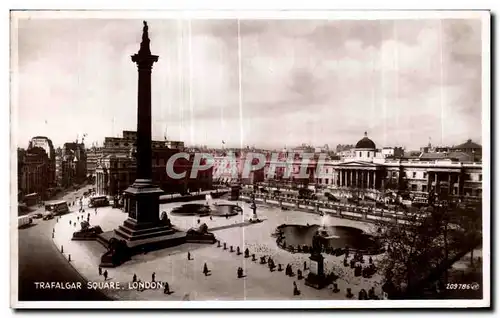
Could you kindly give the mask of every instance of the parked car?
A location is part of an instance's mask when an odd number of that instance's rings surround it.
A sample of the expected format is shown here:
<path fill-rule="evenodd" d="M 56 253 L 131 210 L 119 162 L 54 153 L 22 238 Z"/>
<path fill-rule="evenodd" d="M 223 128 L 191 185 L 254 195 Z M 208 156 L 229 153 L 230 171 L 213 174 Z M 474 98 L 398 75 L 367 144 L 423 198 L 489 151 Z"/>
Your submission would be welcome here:
<path fill-rule="evenodd" d="M 43 217 L 43 214 L 41 213 L 36 213 L 32 215 L 32 218 L 37 219 L 39 219 Z"/>
<path fill-rule="evenodd" d="M 52 213 L 46 213 L 43 217 L 42 219 L 45 220 L 49 220 L 54 218 L 54 214 Z"/>

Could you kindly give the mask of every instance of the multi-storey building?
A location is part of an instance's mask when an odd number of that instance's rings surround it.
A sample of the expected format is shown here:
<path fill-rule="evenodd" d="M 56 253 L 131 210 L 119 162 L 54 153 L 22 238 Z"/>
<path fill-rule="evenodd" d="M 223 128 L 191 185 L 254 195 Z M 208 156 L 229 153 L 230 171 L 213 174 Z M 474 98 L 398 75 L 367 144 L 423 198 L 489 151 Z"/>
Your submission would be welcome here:
<path fill-rule="evenodd" d="M 87 177 L 93 180 L 95 179 L 96 175 L 96 170 L 98 162 L 101 157 L 103 157 L 103 148 L 97 147 L 93 147 L 87 150 Z"/>
<path fill-rule="evenodd" d="M 40 198 L 44 199 L 48 198 L 49 180 L 48 176 L 51 170 L 51 163 L 48 155 L 44 149 L 39 147 L 32 147 L 25 151 L 22 150 L 18 151 L 18 183 L 19 197 L 21 198 L 27 195 L 36 193 Z"/>
<path fill-rule="evenodd" d="M 55 167 L 57 184 L 61 187 L 68 187 L 83 182 L 87 177 L 87 160 L 85 147 L 83 143 L 73 142 L 65 143 L 63 147 L 60 151 L 56 151 Z"/>
<path fill-rule="evenodd" d="M 482 146 L 474 142 L 470 139 L 464 143 L 454 147 L 453 150 L 459 152 L 466 153 L 472 156 L 475 162 L 476 161 L 481 161 L 482 157 Z"/>
<path fill-rule="evenodd" d="M 55 156 L 56 156 L 54 147 L 52 142 L 49 138 L 42 136 L 36 136 L 31 139 L 28 147 L 28 151 L 36 147 L 44 149 L 48 157 L 48 171 L 46 175 L 47 181 L 49 187 L 57 187 L 56 178 L 56 160 Z"/>
<path fill-rule="evenodd" d="M 123 138 L 105 137 L 104 147 L 100 150 L 101 156 L 97 157 L 97 164 L 95 169 L 96 179 L 96 189 L 98 194 L 111 196 L 120 195 L 135 181 L 136 175 L 136 160 L 135 156 L 136 136 L 136 132 L 130 131 L 123 131 Z M 189 154 L 189 160 L 182 158 L 172 160 L 174 172 L 178 174 L 185 172 L 184 178 L 177 179 L 168 175 L 166 170 L 167 164 L 172 156 L 180 152 L 184 147 L 182 142 L 169 143 L 177 147 L 173 149 L 168 147 L 169 142 L 161 141 L 152 141 L 152 158 L 153 182 L 157 184 L 161 189 L 167 193 L 182 193 L 210 189 L 212 188 L 212 170 L 210 169 L 198 172 L 195 178 L 191 178 L 191 172 L 194 162 L 194 154 Z"/>
<path fill-rule="evenodd" d="M 472 200 L 481 198 L 482 164 L 470 161 L 461 162 L 456 158 L 447 157 L 440 160 L 427 161 L 391 160 L 373 157 L 376 152 L 375 144 L 365 136 L 356 146 L 356 157 L 350 160 L 326 162 L 318 178 L 318 183 L 328 186 L 332 191 L 344 192 L 353 189 L 361 189 L 368 195 L 376 197 L 384 193 L 386 189 L 395 188 L 402 189 L 418 196 L 427 196 L 430 192 L 447 194 L 458 197 L 464 197 Z"/>
<path fill-rule="evenodd" d="M 374 142 L 368 138 L 366 134 L 352 150 L 353 157 L 339 160 L 326 160 L 320 163 L 317 156 L 308 162 L 306 173 L 306 183 L 314 183 L 318 186 L 326 188 L 331 192 L 341 195 L 348 195 L 354 191 L 378 200 L 389 190 L 397 190 L 408 193 L 415 197 L 427 198 L 431 193 L 447 194 L 459 198 L 471 200 L 480 200 L 482 195 L 482 163 L 474 162 L 471 157 L 448 155 L 442 154 L 439 158 L 428 160 L 424 158 L 404 159 L 386 159 L 377 150 Z M 290 161 L 285 153 L 276 161 L 272 161 L 268 155 L 264 173 L 264 177 L 285 182 L 291 182 L 305 179 L 298 175 L 301 164 L 301 156 Z M 287 179 L 284 172 L 287 168 L 282 166 L 285 161 L 289 162 L 288 168 L 291 169 L 291 173 Z M 269 174 L 271 164 L 276 165 L 274 176 Z M 238 166 L 243 166 L 244 157 L 242 155 L 238 162 Z"/>
<path fill-rule="evenodd" d="M 385 158 L 400 158 L 404 156 L 404 149 L 401 147 L 383 147 L 381 151 L 382 156 Z"/>

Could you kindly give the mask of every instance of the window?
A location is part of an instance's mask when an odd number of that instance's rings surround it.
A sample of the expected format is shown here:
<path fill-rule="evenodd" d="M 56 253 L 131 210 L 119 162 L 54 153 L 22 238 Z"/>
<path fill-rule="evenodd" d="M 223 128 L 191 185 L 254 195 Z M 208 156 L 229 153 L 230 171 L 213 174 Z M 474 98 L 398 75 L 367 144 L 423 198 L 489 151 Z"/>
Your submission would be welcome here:
<path fill-rule="evenodd" d="M 329 184 L 329 180 L 327 179 L 325 179 L 325 184 L 328 185 Z"/>
<path fill-rule="evenodd" d="M 371 153 L 367 152 L 367 157 L 370 158 L 370 154 Z"/>
<path fill-rule="evenodd" d="M 413 191 L 417 191 L 417 186 L 418 185 L 414 184 L 412 185 L 411 186 L 411 190 Z"/>
<path fill-rule="evenodd" d="M 392 172 L 392 176 L 395 177 L 397 177 L 397 172 Z"/>
<path fill-rule="evenodd" d="M 479 174 L 479 181 L 482 181 L 482 174 Z"/>
<path fill-rule="evenodd" d="M 417 177 L 417 173 L 415 172 L 413 172 L 412 175 L 413 178 L 416 178 Z"/>
<path fill-rule="evenodd" d="M 423 177 L 424 179 L 427 178 L 427 172 L 423 172 Z"/>
<path fill-rule="evenodd" d="M 422 185 L 422 192 L 427 192 L 427 185 Z"/>

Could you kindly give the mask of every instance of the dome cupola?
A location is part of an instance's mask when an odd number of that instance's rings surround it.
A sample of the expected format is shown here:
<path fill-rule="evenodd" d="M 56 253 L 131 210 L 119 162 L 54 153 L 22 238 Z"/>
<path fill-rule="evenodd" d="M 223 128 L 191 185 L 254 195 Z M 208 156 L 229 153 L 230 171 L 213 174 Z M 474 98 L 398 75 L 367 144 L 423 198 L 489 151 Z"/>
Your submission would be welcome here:
<path fill-rule="evenodd" d="M 355 147 L 357 149 L 376 149 L 376 145 L 375 144 L 372 140 L 367 137 L 367 131 L 366 133 L 365 131 L 364 136 L 361 140 L 358 141 Z"/>

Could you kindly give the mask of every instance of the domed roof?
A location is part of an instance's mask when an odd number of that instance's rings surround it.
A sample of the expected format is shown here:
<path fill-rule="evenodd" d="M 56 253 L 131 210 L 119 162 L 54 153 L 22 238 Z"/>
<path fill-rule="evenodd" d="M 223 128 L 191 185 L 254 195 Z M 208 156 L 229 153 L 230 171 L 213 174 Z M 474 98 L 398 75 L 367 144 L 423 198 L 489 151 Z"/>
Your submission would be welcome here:
<path fill-rule="evenodd" d="M 357 149 L 376 149 L 376 145 L 375 144 L 372 140 L 367 137 L 367 132 L 365 132 L 364 136 L 365 137 L 358 141 L 355 147 Z"/>

